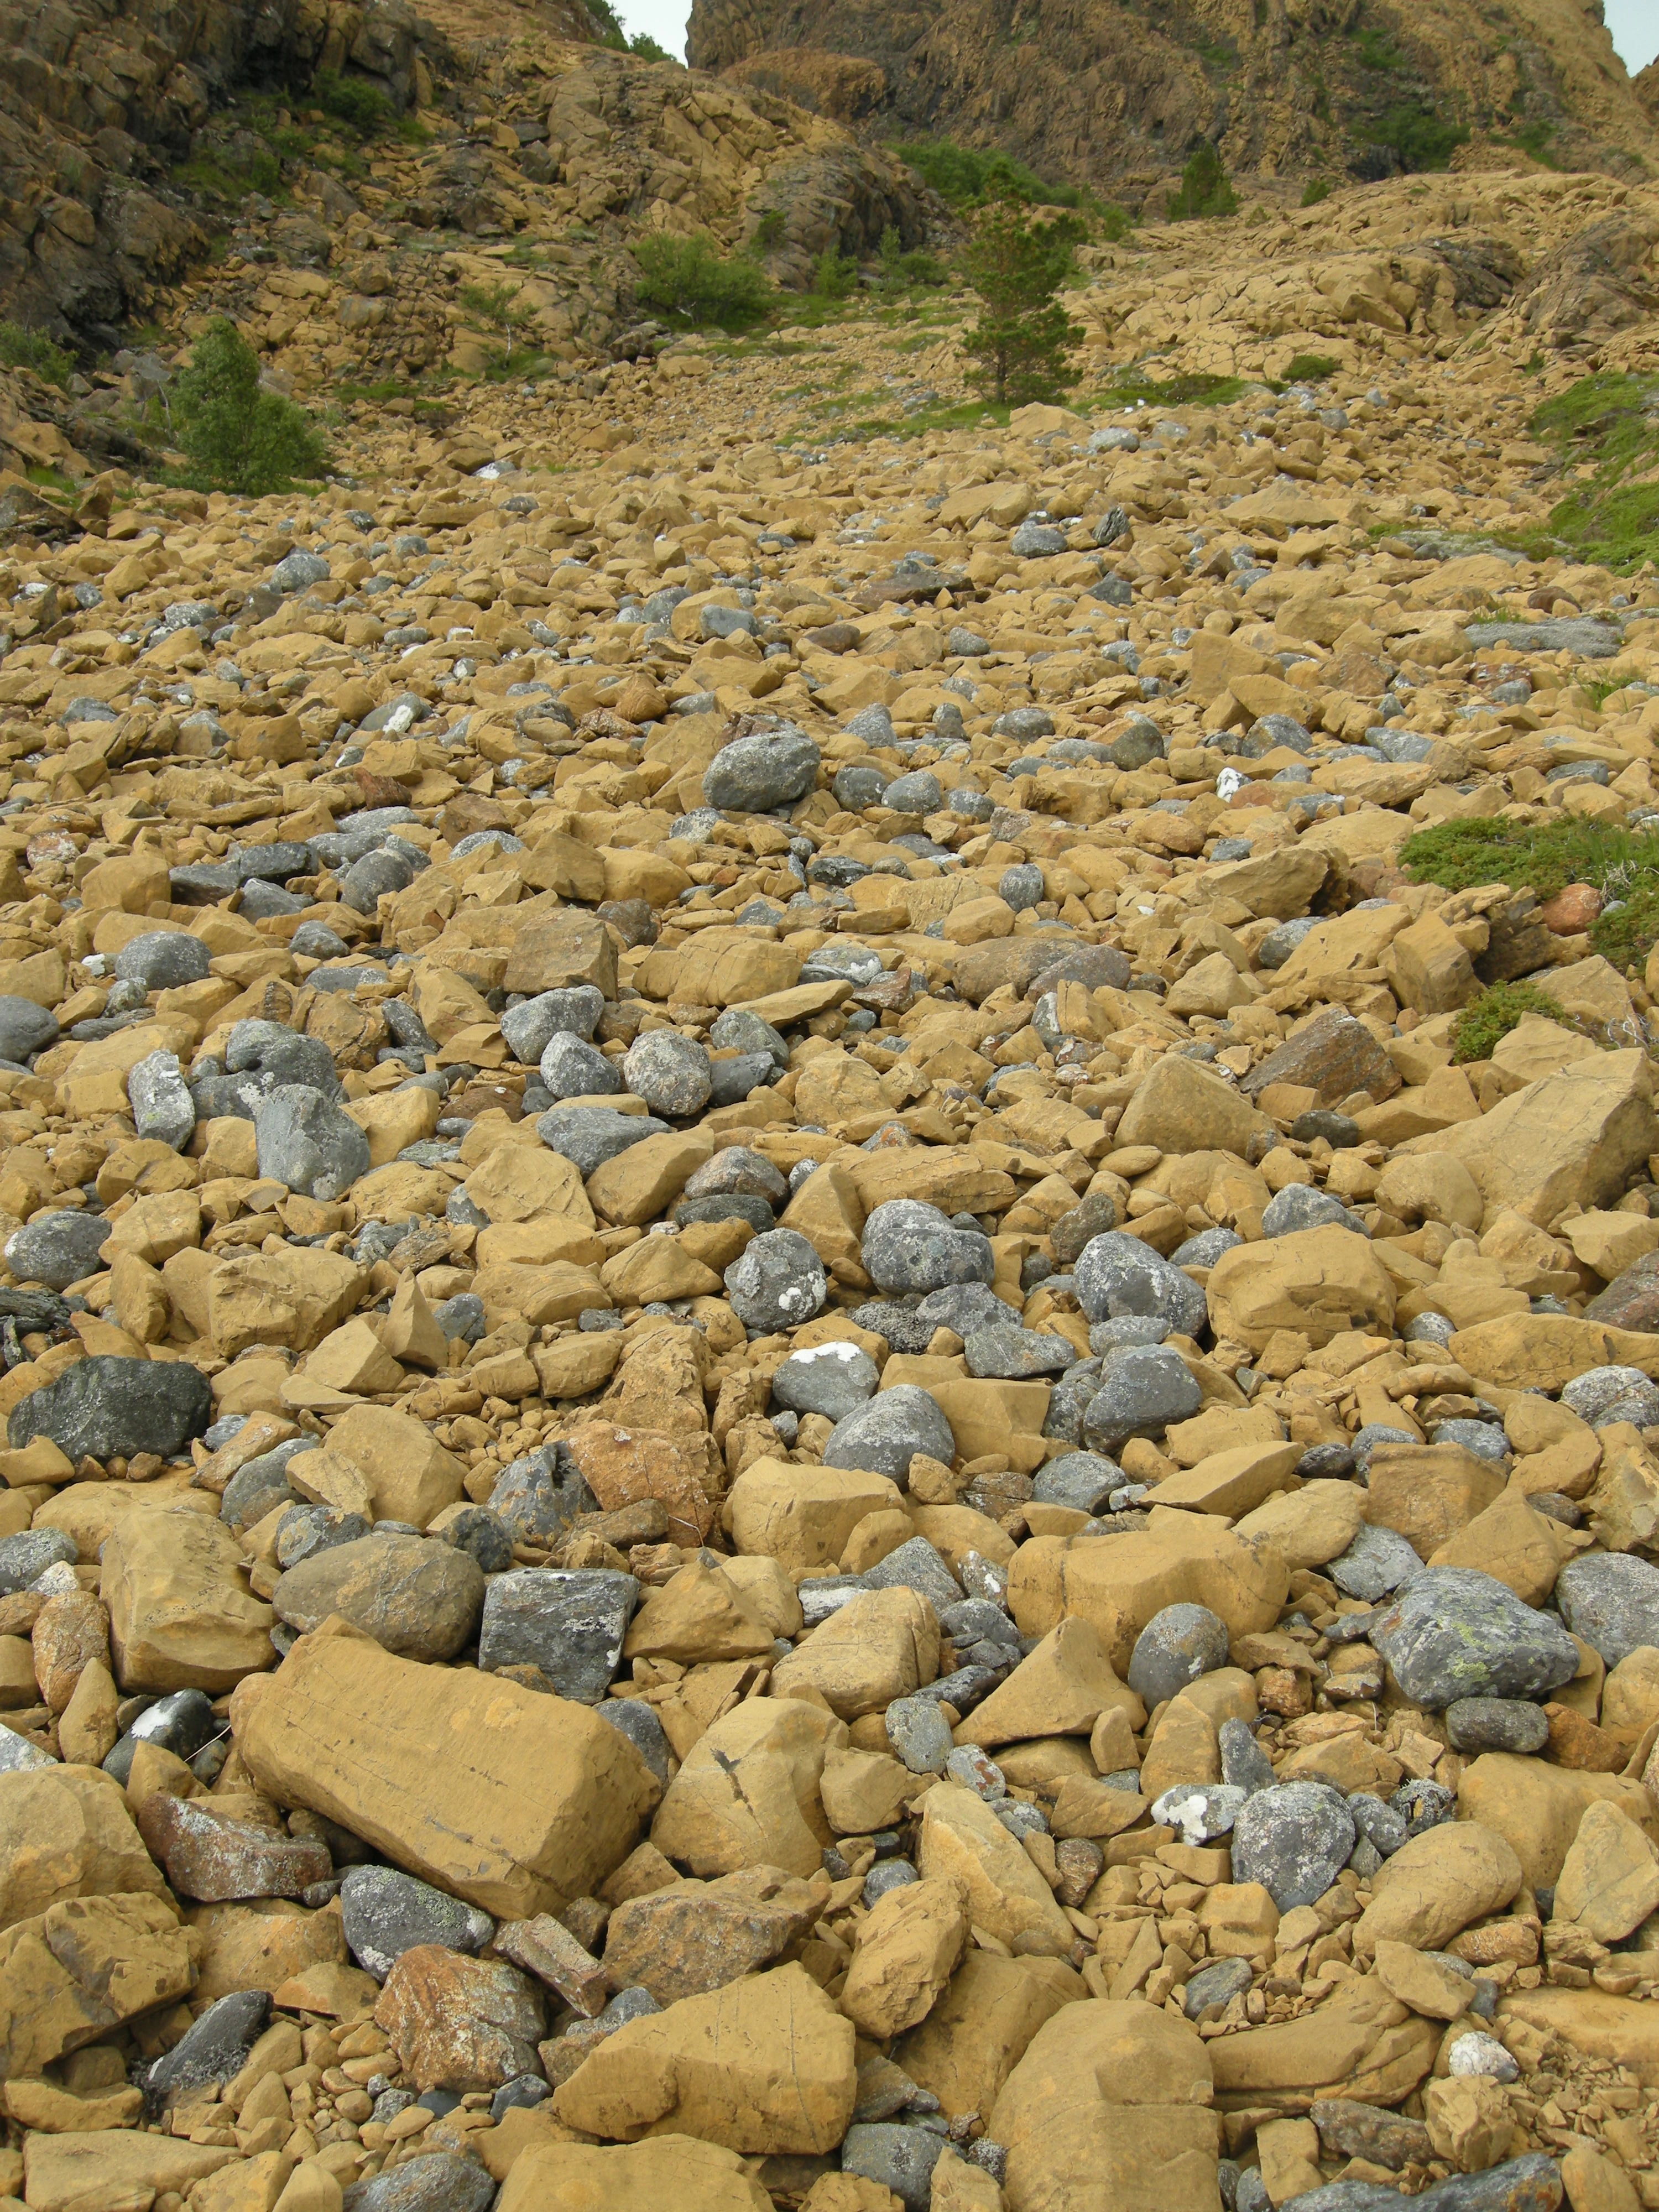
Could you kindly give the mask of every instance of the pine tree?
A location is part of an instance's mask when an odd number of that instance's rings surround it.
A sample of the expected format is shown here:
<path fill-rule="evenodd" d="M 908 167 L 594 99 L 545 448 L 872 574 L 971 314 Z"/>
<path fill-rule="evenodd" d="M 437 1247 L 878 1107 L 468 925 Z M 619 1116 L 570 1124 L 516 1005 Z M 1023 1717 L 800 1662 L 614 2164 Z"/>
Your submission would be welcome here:
<path fill-rule="evenodd" d="M 1086 234 L 1085 226 L 1069 214 L 1035 222 L 1029 209 L 1011 196 L 993 199 L 980 214 L 964 260 L 964 274 L 982 303 L 979 321 L 967 332 L 963 350 L 978 363 L 969 379 L 1000 404 L 1055 400 L 1074 380 L 1067 352 L 1084 339 L 1084 328 L 1071 319 L 1057 296 L 1072 272 L 1074 247 Z"/>

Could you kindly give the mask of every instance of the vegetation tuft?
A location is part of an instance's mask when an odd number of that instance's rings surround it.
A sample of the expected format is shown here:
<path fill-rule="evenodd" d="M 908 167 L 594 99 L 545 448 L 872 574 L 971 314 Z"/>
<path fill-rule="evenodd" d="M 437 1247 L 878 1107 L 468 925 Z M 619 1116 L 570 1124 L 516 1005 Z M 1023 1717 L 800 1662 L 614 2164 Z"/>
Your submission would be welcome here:
<path fill-rule="evenodd" d="M 1078 209 L 1084 205 L 1085 196 L 1076 185 L 1046 183 L 1016 158 L 1001 150 L 964 147 L 947 139 L 903 143 L 896 149 L 899 157 L 918 171 L 926 183 L 951 204 L 963 208 L 981 205 L 988 200 L 1012 198 L 1026 204 Z"/>
<path fill-rule="evenodd" d="M 1212 219 L 1231 216 L 1237 211 L 1238 199 L 1214 144 L 1204 140 L 1193 153 L 1183 168 L 1180 191 L 1168 196 L 1167 210 L 1170 220 Z"/>
<path fill-rule="evenodd" d="M 1328 179 L 1317 179 L 1310 181 L 1304 187 L 1300 202 L 1302 209 L 1310 209 L 1322 204 L 1331 197 L 1333 186 Z"/>
<path fill-rule="evenodd" d="M 1284 381 L 1287 384 L 1322 381 L 1335 374 L 1340 365 L 1334 357 L 1304 352 L 1293 357 L 1285 368 Z"/>
<path fill-rule="evenodd" d="M 1577 481 L 1547 518 L 1547 533 L 1582 559 L 1627 574 L 1659 557 L 1659 378 L 1606 373 L 1585 377 L 1539 407 L 1529 419 L 1534 434 L 1558 447 L 1565 462 L 1589 467 L 1592 474 Z"/>
<path fill-rule="evenodd" d="M 312 96 L 324 113 L 364 141 L 394 135 L 412 143 L 422 143 L 428 135 L 415 117 L 401 115 L 389 97 L 379 88 L 359 78 L 349 77 L 334 71 L 321 71 L 313 82 Z"/>
<path fill-rule="evenodd" d="M 937 289 L 949 283 L 949 270 L 939 258 L 925 249 L 904 250 L 899 230 L 890 225 L 884 228 L 880 240 L 878 257 L 882 284 L 891 290 L 909 288 Z"/>
<path fill-rule="evenodd" d="M 745 329 L 763 319 L 774 302 L 774 288 L 757 262 L 743 254 L 725 256 L 709 234 L 701 233 L 687 238 L 659 234 L 641 241 L 633 250 L 641 274 L 638 298 L 668 320 L 692 328 Z"/>
<path fill-rule="evenodd" d="M 0 322 L 0 365 L 10 368 L 25 368 L 59 387 L 65 386 L 75 368 L 74 357 L 43 333 L 10 321 Z"/>
<path fill-rule="evenodd" d="M 1599 889 L 1632 869 L 1659 869 L 1659 840 L 1576 817 L 1541 825 L 1487 817 L 1440 823 L 1411 836 L 1401 849 L 1401 866 L 1414 883 L 1435 883 L 1450 892 L 1500 882 L 1515 890 L 1531 890 L 1546 901 L 1571 883 L 1589 883 Z"/>
<path fill-rule="evenodd" d="M 1589 931 L 1592 948 L 1626 974 L 1640 969 L 1659 936 L 1659 836 L 1573 817 L 1557 823 L 1534 824 L 1491 818 L 1442 823 L 1409 838 L 1401 852 L 1401 866 L 1414 882 L 1433 882 L 1451 891 L 1499 882 L 1516 890 L 1530 890 L 1545 901 L 1571 883 L 1588 883 L 1607 896 L 1609 903 Z"/>
<path fill-rule="evenodd" d="M 277 394 L 259 390 L 258 357 L 228 319 L 220 317 L 196 343 L 191 366 L 177 380 L 171 402 L 174 434 L 190 465 L 184 480 L 198 490 L 217 489 L 256 497 L 289 489 L 296 481 L 315 481 L 331 466 L 325 436 L 304 410 Z"/>
<path fill-rule="evenodd" d="M 1394 150 L 1403 169 L 1411 173 L 1444 171 L 1449 165 L 1452 155 L 1471 136 L 1467 125 L 1453 123 L 1431 109 L 1420 106 L 1398 105 L 1387 111 L 1371 137 L 1371 143 Z"/>
<path fill-rule="evenodd" d="M 1497 983 L 1487 988 L 1462 1010 L 1452 1033 L 1453 1060 L 1465 1064 L 1490 1059 L 1499 1042 L 1529 1016 L 1540 1016 L 1566 1026 L 1563 1008 L 1536 985 L 1524 981 Z"/>

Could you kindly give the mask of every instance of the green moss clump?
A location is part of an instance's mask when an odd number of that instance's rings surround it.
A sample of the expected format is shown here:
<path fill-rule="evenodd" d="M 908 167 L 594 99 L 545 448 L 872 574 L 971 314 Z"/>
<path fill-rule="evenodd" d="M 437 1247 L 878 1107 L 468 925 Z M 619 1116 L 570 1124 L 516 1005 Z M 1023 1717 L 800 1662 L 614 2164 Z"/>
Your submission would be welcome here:
<path fill-rule="evenodd" d="M 1284 381 L 1288 383 L 1323 381 L 1336 374 L 1340 365 L 1334 357 L 1304 352 L 1293 357 L 1285 369 Z"/>
<path fill-rule="evenodd" d="M 902 143 L 896 150 L 942 198 L 958 207 L 976 206 L 991 198 L 1013 198 L 1027 204 L 1079 208 L 1085 204 L 1085 194 L 1075 185 L 1046 183 L 1017 158 L 1001 150 L 965 147 L 948 139 Z"/>
<path fill-rule="evenodd" d="M 1527 981 L 1500 982 L 1487 988 L 1460 1012 L 1452 1036 L 1453 1058 L 1455 1063 L 1465 1064 L 1490 1059 L 1497 1045 L 1528 1016 L 1540 1016 L 1567 1026 L 1561 1007 L 1541 989 Z"/>
<path fill-rule="evenodd" d="M 1611 881 L 1631 883 L 1650 875 L 1659 878 L 1659 840 L 1576 817 L 1540 825 L 1488 817 L 1445 823 L 1413 835 L 1401 849 L 1401 866 L 1413 882 L 1437 884 L 1451 892 L 1501 882 L 1515 890 L 1530 890 L 1545 901 L 1571 883 L 1588 883 L 1604 890 Z"/>
<path fill-rule="evenodd" d="M 1534 434 L 1558 446 L 1564 463 L 1589 466 L 1594 473 L 1578 481 L 1551 512 L 1547 526 L 1555 539 L 1585 560 L 1629 574 L 1659 554 L 1659 380 L 1610 373 L 1586 377 L 1539 407 L 1529 419 Z"/>
<path fill-rule="evenodd" d="M 1620 890 L 1620 902 L 1613 909 L 1600 915 L 1589 931 L 1592 949 L 1626 975 L 1641 973 L 1656 943 L 1659 941 L 1659 873 L 1634 879 L 1626 890 Z"/>

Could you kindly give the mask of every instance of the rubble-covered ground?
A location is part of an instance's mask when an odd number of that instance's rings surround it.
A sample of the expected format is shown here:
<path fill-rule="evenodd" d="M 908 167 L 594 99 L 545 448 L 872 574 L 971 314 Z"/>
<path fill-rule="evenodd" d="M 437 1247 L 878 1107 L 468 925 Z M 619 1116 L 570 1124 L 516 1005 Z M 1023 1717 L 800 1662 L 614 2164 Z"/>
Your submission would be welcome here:
<path fill-rule="evenodd" d="M 1659 1134 L 1654 1109 L 1659 624 L 1648 194 L 1536 171 L 1356 189 L 1305 215 L 1144 234 L 1096 269 L 1078 409 L 963 410 L 952 295 L 876 295 L 812 327 L 519 382 L 448 385 L 441 428 L 368 395 L 337 420 L 338 483 L 252 502 L 105 471 L 72 489 L 9 474 L 0 690 L 0 2202 L 45 2212 L 658 2212 L 1388 2211 L 1401 2191 L 1447 2212 L 1636 2211 L 1659 2193 Z M 64 468 L 74 440 L 20 374 L 3 431 Z M 158 362 L 216 304 L 223 266 L 173 302 Z"/>

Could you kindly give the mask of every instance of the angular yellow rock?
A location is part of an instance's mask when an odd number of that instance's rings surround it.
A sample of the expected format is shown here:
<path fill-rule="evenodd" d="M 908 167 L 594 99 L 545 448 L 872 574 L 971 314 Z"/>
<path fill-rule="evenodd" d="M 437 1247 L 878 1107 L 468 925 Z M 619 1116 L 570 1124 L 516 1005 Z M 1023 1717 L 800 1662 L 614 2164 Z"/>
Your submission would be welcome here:
<path fill-rule="evenodd" d="M 924 1877 L 956 1878 L 966 1892 L 969 1922 L 1010 1944 L 1026 1937 L 1031 1948 L 1060 1959 L 1069 1955 L 1073 1934 L 1044 1878 L 1018 1842 L 980 1797 L 965 1789 L 945 1785 L 927 1793 L 917 1848 L 917 1864 Z"/>
<path fill-rule="evenodd" d="M 842 1718 L 850 1721 L 864 1714 L 883 1711 L 894 1698 L 905 1697 L 934 1680 L 938 1673 L 940 1631 L 930 1602 L 906 1587 L 867 1591 L 835 1611 L 773 1671 L 773 1694 L 787 1698 L 802 1685 L 816 1690 Z"/>
<path fill-rule="evenodd" d="M 1065 2008 L 1040 2030 L 1002 2087 L 988 2124 L 1010 2151 L 1007 2195 L 1016 2212 L 1208 2212 L 1220 2144 L 1206 2047 L 1191 2027 L 1144 2002 L 1094 2002 Z"/>
<path fill-rule="evenodd" d="M 839 2000 L 842 2010 L 866 2037 L 881 2042 L 916 2026 L 929 2012 L 959 1963 L 969 1937 L 965 1890 L 954 1881 L 925 1879 L 885 1893 L 860 1927 L 857 1945 Z"/>
<path fill-rule="evenodd" d="M 1294 1471 L 1304 1447 L 1294 1442 L 1246 1444 L 1213 1454 L 1151 1489 L 1145 1502 L 1149 1505 L 1165 1505 L 1234 1518 L 1251 1512 L 1275 1494 L 1300 1487 Z"/>
<path fill-rule="evenodd" d="M 1423 1949 L 1437 1949 L 1474 1920 L 1501 1910 L 1515 1897 L 1524 1878 L 1521 1862 L 1503 1835 L 1471 1820 L 1443 1824 L 1413 1838 L 1385 1862 L 1372 1880 L 1373 1898 L 1353 1928 L 1353 1948 L 1356 1957 L 1370 1957 L 1382 1941 L 1400 1942 Z"/>
<path fill-rule="evenodd" d="M 1121 1711 L 1132 1730 L 1145 1727 L 1146 1711 L 1140 1698 L 1118 1678 L 1090 1621 L 1074 1616 L 1060 1621 L 1000 1684 L 953 1731 L 954 1741 L 988 1748 L 1041 1736 L 1091 1734 L 1103 1712 Z"/>
<path fill-rule="evenodd" d="M 684 1999 L 658 2014 L 630 2022 L 599 2045 L 553 2097 L 555 2117 L 569 2125 L 610 2141 L 632 2142 L 651 2135 L 688 2134 L 742 2153 L 815 2156 L 838 2144 L 852 2117 L 856 2088 L 854 2027 L 800 1966 L 792 1965 L 744 1978 L 708 1996 Z"/>
<path fill-rule="evenodd" d="M 836 1566 L 857 1523 L 874 1511 L 902 1508 L 901 1492 L 888 1477 L 861 1471 L 805 1467 L 763 1458 L 746 1468 L 732 1484 L 725 1509 L 726 1527 L 739 1553 L 772 1556 L 792 1576 Z"/>
<path fill-rule="evenodd" d="M 848 1748 L 848 1726 L 832 1714 L 800 1698 L 750 1698 L 714 1723 L 690 1751 L 664 1796 L 652 1828 L 652 1840 L 660 1852 L 705 1879 L 755 1864 L 774 1865 L 790 1874 L 808 1875 L 821 1869 L 823 1849 L 834 1839 L 818 1797 L 818 1781 L 829 1753 Z"/>
<path fill-rule="evenodd" d="M 1366 1238 L 1339 1227 L 1310 1229 L 1236 1247 L 1223 1255 L 1210 1273 L 1206 1291 L 1211 1322 L 1218 1338 L 1228 1337 L 1260 1351 L 1277 1329 L 1301 1332 L 1318 1348 L 1348 1328 L 1391 1328 L 1395 1307 L 1393 1283 Z"/>
<path fill-rule="evenodd" d="M 1605 1802 L 1587 1806 L 1557 1882 L 1552 1919 L 1581 1928 L 1598 1942 L 1614 1944 L 1628 1936 L 1659 1906 L 1659 1850 L 1642 1828 L 1615 1804 Z"/>
<path fill-rule="evenodd" d="M 1146 1532 L 1110 1539 L 1031 1538 L 1019 1547 L 1010 1570 L 1009 1604 L 1023 1634 L 1044 1636 L 1067 1614 L 1089 1620 L 1115 1670 L 1126 1672 L 1135 1639 L 1154 1613 L 1173 1602 L 1200 1602 L 1217 1612 L 1235 1636 L 1267 1630 L 1274 1624 L 1288 1588 L 1288 1569 L 1271 1546 L 1254 1547 L 1239 1540 L 1214 1516 L 1158 1509 Z"/>
<path fill-rule="evenodd" d="M 278 1674 L 239 1694 L 232 1719 L 237 1746 L 259 1787 L 282 1803 L 319 1813 L 371 1842 L 397 1864 L 503 1917 L 526 1918 L 592 1892 L 632 1847 L 659 1788 L 635 1747 L 586 1707 L 470 1670 L 439 1668 L 392 1657 L 363 1636 L 323 1630 L 302 1638 Z"/>
<path fill-rule="evenodd" d="M 125 1895 L 56 1902 L 40 1917 L 15 1923 L 0 1936 L 0 2074 L 33 2075 L 134 2016 L 189 1993 L 196 1977 L 191 1941 L 172 1903 L 161 1896 Z"/>
<path fill-rule="evenodd" d="M 1597 1802 L 1612 1803 L 1659 1842 L 1659 1811 L 1641 1782 L 1616 1776 L 1559 1766 L 1540 1759 L 1489 1752 L 1467 1765 L 1459 1782 L 1459 1826 L 1474 1822 L 1505 1838 L 1519 1861 L 1528 1884 L 1534 1888 L 1556 1883 L 1587 1808 Z"/>
<path fill-rule="evenodd" d="M 276 1618 L 270 1607 L 252 1595 L 241 1578 L 243 1553 L 225 1523 L 192 1513 L 132 1511 L 118 1521 L 102 1549 L 100 1594 L 109 1612 L 111 1643 L 117 1679 L 125 1692 L 146 1691 L 160 1694 L 192 1686 L 217 1695 L 274 1663 L 269 1633 Z"/>
<path fill-rule="evenodd" d="M 1622 1191 L 1626 1178 L 1654 1149 L 1653 1070 L 1644 1054 L 1632 1050 L 1591 1055 L 1528 1085 L 1475 1121 L 1461 1124 L 1419 1144 L 1462 1161 L 1490 1204 L 1511 1206 L 1530 1220 L 1547 1226 L 1571 1203 L 1589 1211 Z M 1484 1368 L 1476 1370 L 1486 1379 L 1500 1379 Z"/>
<path fill-rule="evenodd" d="M 592 2145 L 562 2141 L 525 2150 L 508 2170 L 495 2212 L 541 2212 L 556 2205 L 560 2212 L 664 2212 L 671 2205 L 676 2212 L 770 2212 L 772 2200 L 758 2182 L 750 2178 L 735 2152 L 687 2135 L 672 2133 L 630 2145 Z"/>

